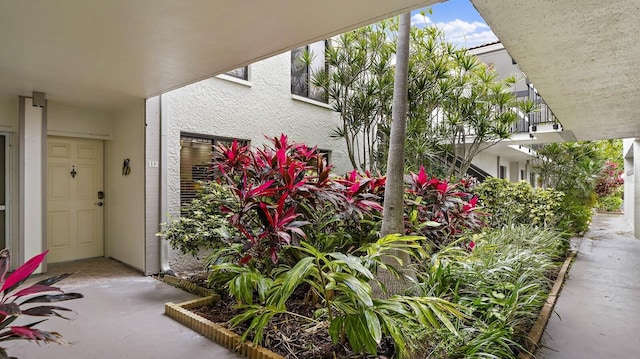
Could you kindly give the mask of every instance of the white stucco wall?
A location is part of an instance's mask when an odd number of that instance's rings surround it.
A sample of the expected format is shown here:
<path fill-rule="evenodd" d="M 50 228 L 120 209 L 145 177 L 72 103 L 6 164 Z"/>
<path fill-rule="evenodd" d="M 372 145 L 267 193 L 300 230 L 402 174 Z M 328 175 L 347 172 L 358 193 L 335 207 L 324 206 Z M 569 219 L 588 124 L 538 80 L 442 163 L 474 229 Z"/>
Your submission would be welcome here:
<path fill-rule="evenodd" d="M 273 137 L 285 132 L 291 140 L 332 151 L 330 160 L 338 174 L 351 169 L 342 140 L 330 139 L 331 130 L 338 124 L 338 114 L 329 108 L 293 99 L 290 90 L 290 53 L 288 52 L 250 65 L 251 78 L 247 85 L 219 78 L 211 78 L 162 95 L 167 123 L 168 211 L 176 215 L 179 209 L 179 179 L 180 133 L 185 132 L 226 137 L 247 139 L 251 141 L 252 146 L 260 146 L 266 142 L 264 136 Z"/>
<path fill-rule="evenodd" d="M 162 95 L 162 118 L 166 121 L 167 191 L 167 212 L 173 216 L 179 215 L 180 176 L 180 136 L 181 132 L 251 140 L 251 146 L 260 147 L 269 141 L 263 136 L 274 137 L 284 133 L 293 141 L 331 151 L 331 164 L 335 166 L 334 172 L 343 173 L 352 169 L 342 140 L 337 140 L 330 137 L 331 131 L 338 125 L 339 115 L 327 105 L 294 98 L 291 93 L 290 74 L 290 53 L 288 52 L 250 65 L 250 81 L 230 80 L 223 76 L 208 79 Z M 183 274 L 190 274 L 202 269 L 202 265 L 189 256 L 182 256 L 177 252 L 172 250 L 169 256 L 169 263 L 173 271 Z"/>
<path fill-rule="evenodd" d="M 48 101 L 48 135 L 102 139 L 111 139 L 112 114 L 106 112 L 97 110 L 71 106 Z"/>
<path fill-rule="evenodd" d="M 140 270 L 144 270 L 145 210 L 145 193 L 144 176 L 145 170 L 144 143 L 145 115 L 144 100 L 140 100 L 125 110 L 114 115 L 112 125 L 112 140 L 106 142 L 106 162 L 107 184 L 105 194 L 105 204 L 107 211 L 107 225 L 106 234 L 107 256 L 114 258 Z M 122 165 L 125 158 L 130 158 L 131 171 L 128 176 L 122 176 Z"/>
<path fill-rule="evenodd" d="M 624 180 L 623 190 L 624 188 L 624 200 L 623 207 L 625 219 L 633 226 L 635 222 L 636 205 L 635 196 L 636 189 L 635 176 L 636 166 L 634 154 L 634 149 L 635 139 L 623 139 L 623 146 L 624 170 L 623 176 Z M 634 232 L 637 232 L 634 226 Z"/>
<path fill-rule="evenodd" d="M 17 132 L 19 120 L 18 111 L 19 104 L 18 103 L 18 96 L 8 98 L 0 98 L 0 132 Z"/>
<path fill-rule="evenodd" d="M 479 167 L 490 175 L 494 177 L 498 177 L 497 159 L 496 155 L 485 152 L 481 152 L 481 153 L 474 157 L 472 161 L 472 164 Z"/>

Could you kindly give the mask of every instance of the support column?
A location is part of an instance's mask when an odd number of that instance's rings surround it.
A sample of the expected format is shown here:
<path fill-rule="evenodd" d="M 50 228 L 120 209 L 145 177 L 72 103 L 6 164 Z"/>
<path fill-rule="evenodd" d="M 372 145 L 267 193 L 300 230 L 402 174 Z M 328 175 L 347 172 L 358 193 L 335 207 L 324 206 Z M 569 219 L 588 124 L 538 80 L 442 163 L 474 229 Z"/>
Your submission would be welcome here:
<path fill-rule="evenodd" d="M 633 144 L 633 173 L 628 177 L 632 177 L 633 185 L 633 196 L 630 198 L 625 197 L 625 201 L 633 201 L 633 215 L 630 222 L 633 226 L 634 231 L 634 235 L 636 238 L 640 238 L 640 182 L 635 177 L 635 173 L 640 173 L 640 141 L 635 140 Z"/>
<path fill-rule="evenodd" d="M 47 109 L 45 100 L 42 107 L 34 106 L 31 98 L 19 97 L 19 116 L 20 170 L 19 191 L 20 195 L 19 218 L 19 243 L 17 255 L 13 256 L 16 265 L 23 263 L 30 258 L 40 253 L 47 247 L 46 240 L 46 221 L 47 215 L 46 211 L 47 157 Z M 42 266 L 42 271 L 46 271 L 46 258 Z"/>
<path fill-rule="evenodd" d="M 146 223 L 145 228 L 145 274 L 155 274 L 161 271 L 161 257 L 160 238 L 155 235 L 160 231 L 161 215 L 161 196 L 160 169 L 164 167 L 165 163 L 160 160 L 160 151 L 161 147 L 160 142 L 160 117 L 161 113 L 160 104 L 160 95 L 146 100 L 145 111 L 146 130 L 145 133 L 145 158 L 146 162 L 145 181 L 145 219 Z"/>

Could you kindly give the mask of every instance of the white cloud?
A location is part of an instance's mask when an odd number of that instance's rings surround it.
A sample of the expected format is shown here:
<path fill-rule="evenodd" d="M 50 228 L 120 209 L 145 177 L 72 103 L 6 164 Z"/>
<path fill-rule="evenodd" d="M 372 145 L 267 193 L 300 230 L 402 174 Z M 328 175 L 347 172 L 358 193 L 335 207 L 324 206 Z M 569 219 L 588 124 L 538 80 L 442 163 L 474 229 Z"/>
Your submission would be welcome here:
<path fill-rule="evenodd" d="M 432 24 L 432 22 L 430 18 L 426 16 L 424 16 L 420 13 L 415 13 L 411 18 L 411 25 L 414 26 L 423 27 L 423 26 Z"/>
<path fill-rule="evenodd" d="M 497 37 L 493 33 L 487 24 L 478 21 L 472 22 L 457 19 L 453 21 L 444 23 L 440 22 L 435 24 L 439 29 L 443 30 L 448 41 L 452 42 L 460 46 L 471 47 L 483 44 L 485 43 L 497 41 Z"/>
<path fill-rule="evenodd" d="M 412 16 L 412 24 L 418 26 L 435 26 L 444 32 L 447 41 L 461 47 L 472 47 L 488 43 L 497 41 L 498 39 L 487 24 L 478 21 L 470 22 L 459 19 L 447 22 L 441 22 L 433 23 L 431 19 L 420 14 L 416 14 Z"/>

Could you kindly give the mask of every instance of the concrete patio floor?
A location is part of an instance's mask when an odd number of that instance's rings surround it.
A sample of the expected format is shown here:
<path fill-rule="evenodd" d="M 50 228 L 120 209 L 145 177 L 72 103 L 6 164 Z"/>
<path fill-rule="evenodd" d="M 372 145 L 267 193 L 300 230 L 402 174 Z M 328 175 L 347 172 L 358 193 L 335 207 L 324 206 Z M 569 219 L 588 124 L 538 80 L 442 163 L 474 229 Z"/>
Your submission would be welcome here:
<path fill-rule="evenodd" d="M 9 355 L 22 359 L 46 358 L 61 359 L 114 359 L 118 358 L 155 359 L 171 358 L 210 359 L 236 359 L 240 357 L 163 315 L 165 302 L 182 302 L 196 297 L 150 277 L 144 277 L 141 273 L 113 260 L 102 258 L 88 260 L 50 265 L 48 273 L 38 277 L 43 279 L 53 275 L 72 271 L 73 275 L 59 283 L 64 291 L 82 293 L 86 298 L 58 303 L 77 311 L 76 319 L 69 321 L 58 318 L 52 318 L 41 324 L 39 328 L 57 331 L 72 345 L 39 345 L 25 341 L 12 341 L 3 343 Z"/>
<path fill-rule="evenodd" d="M 634 238 L 629 225 L 622 215 L 596 214 L 588 232 L 578 245 L 578 253 L 564 286 L 543 336 L 542 347 L 536 355 L 536 359 L 606 359 L 624 359 L 640 357 L 640 268 L 640 240 Z"/>

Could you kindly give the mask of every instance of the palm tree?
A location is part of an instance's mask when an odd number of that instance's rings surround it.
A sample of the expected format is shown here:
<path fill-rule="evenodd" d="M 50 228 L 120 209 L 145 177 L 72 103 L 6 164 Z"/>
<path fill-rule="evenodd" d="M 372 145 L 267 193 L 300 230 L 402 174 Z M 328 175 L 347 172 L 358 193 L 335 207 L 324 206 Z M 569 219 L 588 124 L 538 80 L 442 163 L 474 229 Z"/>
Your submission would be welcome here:
<path fill-rule="evenodd" d="M 387 165 L 386 185 L 384 199 L 384 206 L 381 233 L 381 237 L 391 234 L 404 234 L 404 216 L 403 212 L 404 198 L 404 164 L 406 132 L 408 86 L 409 45 L 411 13 L 405 13 L 400 16 L 396 56 L 396 69 L 394 83 L 392 117 Z M 394 278 L 391 273 L 384 271 L 379 279 L 384 283 L 389 294 L 398 293 L 405 289 L 404 283 Z M 409 260 L 407 253 L 397 253 L 405 263 Z"/>

